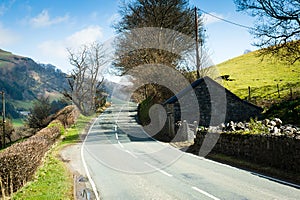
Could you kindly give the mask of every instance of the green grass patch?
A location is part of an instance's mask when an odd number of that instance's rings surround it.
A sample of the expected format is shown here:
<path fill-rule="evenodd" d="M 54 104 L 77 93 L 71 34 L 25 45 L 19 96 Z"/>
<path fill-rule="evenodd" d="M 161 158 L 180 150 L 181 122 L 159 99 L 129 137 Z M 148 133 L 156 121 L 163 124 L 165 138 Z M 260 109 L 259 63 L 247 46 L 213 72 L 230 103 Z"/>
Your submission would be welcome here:
<path fill-rule="evenodd" d="M 64 138 L 61 142 L 60 145 L 63 146 L 70 144 L 74 144 L 75 143 L 80 142 L 80 133 L 82 133 L 87 126 L 90 121 L 94 118 L 96 117 L 96 113 L 95 115 L 89 116 L 80 115 L 77 120 L 76 123 L 69 128 L 67 130 L 65 135 L 64 133 Z"/>
<path fill-rule="evenodd" d="M 244 55 L 231 59 L 216 66 L 221 76 L 226 76 L 228 79 L 223 81 L 223 86 L 241 98 L 251 102 L 263 108 L 265 113 L 268 113 L 263 117 L 270 118 L 279 117 L 285 124 L 288 123 L 299 125 L 299 119 L 300 113 L 299 109 L 300 85 L 300 62 L 290 65 L 267 56 L 263 59 L 258 56 L 258 50 Z M 249 96 L 249 92 L 248 87 L 250 87 L 250 99 Z"/>
<path fill-rule="evenodd" d="M 20 118 L 16 118 L 18 119 L 12 119 L 13 126 L 16 127 L 20 127 L 24 125 L 24 119 Z"/>
<path fill-rule="evenodd" d="M 80 141 L 79 134 L 85 129 L 88 124 L 96 115 L 87 117 L 82 115 L 80 115 L 74 125 L 66 130 L 62 130 L 63 139 L 59 140 L 57 144 L 49 151 L 44 160 L 44 164 L 39 168 L 33 181 L 28 183 L 20 190 L 13 195 L 12 199 L 21 200 L 42 200 L 73 199 L 73 180 L 71 172 L 67 168 L 65 164 L 60 160 L 58 155 L 60 149 L 67 145 L 76 143 Z M 51 126 L 55 126 L 55 122 L 49 125 Z"/>
<path fill-rule="evenodd" d="M 13 199 L 20 200 L 49 200 L 64 199 L 68 200 L 69 199 L 73 199 L 73 186 L 72 188 L 73 180 L 71 174 L 66 167 L 63 162 L 58 159 L 56 149 L 52 149 L 46 156 L 44 161 L 44 165 L 39 168 L 36 174 L 35 180 L 26 184 L 24 187 L 13 196 Z"/>
<path fill-rule="evenodd" d="M 15 100 L 11 102 L 14 106 L 14 107 L 19 109 L 30 110 L 33 106 L 34 101 L 23 101 Z"/>
<path fill-rule="evenodd" d="M 224 81 L 224 86 L 242 99 L 246 99 L 248 96 L 248 85 L 251 89 L 251 98 L 258 99 L 278 98 L 277 87 L 277 83 L 280 91 L 280 97 L 286 96 L 290 94 L 290 88 L 292 88 L 292 92 L 296 92 L 300 90 L 300 62 L 298 62 L 293 65 L 288 65 L 285 63 L 277 61 L 271 58 L 266 58 L 262 60 L 262 58 L 257 56 L 258 52 L 256 51 L 231 59 L 216 66 L 220 74 L 221 75 L 229 75 L 229 81 Z"/>

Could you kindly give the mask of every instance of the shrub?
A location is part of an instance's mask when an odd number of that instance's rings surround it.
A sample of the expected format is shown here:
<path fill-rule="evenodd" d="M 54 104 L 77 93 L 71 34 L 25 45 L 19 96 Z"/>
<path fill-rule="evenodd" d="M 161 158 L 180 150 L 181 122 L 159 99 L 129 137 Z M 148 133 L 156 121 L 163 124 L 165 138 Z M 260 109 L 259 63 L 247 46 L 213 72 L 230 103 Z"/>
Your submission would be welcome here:
<path fill-rule="evenodd" d="M 251 133 L 258 134 L 265 133 L 269 133 L 269 131 L 268 127 L 267 127 L 260 121 L 259 121 L 256 119 L 251 118 L 249 124 L 249 128 Z"/>
<path fill-rule="evenodd" d="M 147 125 L 149 124 L 151 120 L 148 113 L 149 113 L 150 108 L 155 104 L 154 102 L 154 98 L 155 97 L 151 96 L 149 97 L 140 103 L 138 107 L 138 117 L 139 123 L 141 123 L 143 125 Z"/>
<path fill-rule="evenodd" d="M 40 129 L 45 127 L 47 126 L 49 122 L 47 119 L 51 112 L 51 105 L 48 97 L 43 97 L 41 98 L 35 102 L 33 107 L 30 111 L 30 113 L 27 118 L 27 123 L 30 128 Z"/>
<path fill-rule="evenodd" d="M 299 117 L 300 119 L 300 97 L 297 97 L 297 98 L 290 100 L 285 100 L 279 103 L 274 104 L 269 108 L 265 114 L 265 118 L 278 118 L 282 119 L 285 123 L 289 124 L 293 124 L 299 126 L 300 126 Z"/>

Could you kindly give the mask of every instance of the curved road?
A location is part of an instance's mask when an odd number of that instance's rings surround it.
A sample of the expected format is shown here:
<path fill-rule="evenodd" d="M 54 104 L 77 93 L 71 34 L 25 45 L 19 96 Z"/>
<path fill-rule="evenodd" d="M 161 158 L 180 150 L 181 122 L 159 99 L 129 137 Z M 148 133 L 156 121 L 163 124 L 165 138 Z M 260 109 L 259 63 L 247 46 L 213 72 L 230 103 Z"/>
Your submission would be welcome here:
<path fill-rule="evenodd" d="M 283 184 L 244 170 L 232 167 L 189 154 L 184 153 L 168 144 L 163 143 L 152 140 L 136 123 L 134 117 L 136 113 L 136 104 L 127 105 L 115 104 L 106 110 L 94 123 L 90 130 L 82 147 L 82 157 L 88 173 L 89 177 L 94 184 L 94 188 L 102 199 L 182 199 L 206 199 L 210 200 L 227 199 L 233 200 L 248 199 L 276 199 L 280 200 L 287 199 L 299 199 L 300 195 L 300 190 L 294 187 Z"/>

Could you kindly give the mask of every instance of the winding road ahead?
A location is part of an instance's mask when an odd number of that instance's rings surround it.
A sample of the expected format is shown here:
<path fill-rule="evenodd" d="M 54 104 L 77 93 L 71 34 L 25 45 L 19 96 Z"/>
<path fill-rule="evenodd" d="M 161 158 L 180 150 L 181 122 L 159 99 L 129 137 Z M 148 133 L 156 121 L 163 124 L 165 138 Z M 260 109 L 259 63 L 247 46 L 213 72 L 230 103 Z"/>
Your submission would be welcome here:
<path fill-rule="evenodd" d="M 90 130 L 82 147 L 82 158 L 90 180 L 94 188 L 102 199 L 173 199 L 206 199 L 210 200 L 227 199 L 233 200 L 248 199 L 276 199 L 280 200 L 285 199 L 300 199 L 300 190 L 295 187 L 280 183 L 250 172 L 212 161 L 183 152 L 173 147 L 168 144 L 155 141 L 150 138 L 135 121 L 136 105 L 132 104 L 128 105 L 115 104 L 106 110 L 94 123 Z"/>

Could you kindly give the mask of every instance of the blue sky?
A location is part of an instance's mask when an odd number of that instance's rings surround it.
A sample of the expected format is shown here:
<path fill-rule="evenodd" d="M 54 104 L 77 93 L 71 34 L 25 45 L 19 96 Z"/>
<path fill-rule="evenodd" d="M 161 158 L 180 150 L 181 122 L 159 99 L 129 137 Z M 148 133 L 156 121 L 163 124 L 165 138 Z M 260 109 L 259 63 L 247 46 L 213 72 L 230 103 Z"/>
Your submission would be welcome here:
<path fill-rule="evenodd" d="M 111 24 L 120 17 L 118 13 L 119 7 L 123 1 L 119 0 L 19 0 L 0 0 L 0 48 L 12 52 L 16 54 L 33 58 L 35 61 L 43 63 L 51 63 L 66 72 L 70 71 L 71 67 L 68 62 L 67 53 L 66 48 L 75 48 L 81 44 L 96 41 L 105 42 L 114 37 L 115 32 Z M 215 64 L 219 63 L 242 54 L 247 49 L 253 50 L 255 49 L 252 45 L 253 39 L 246 29 L 226 23 L 210 16 L 205 16 L 205 26 L 207 37 L 207 44 L 211 58 Z M 254 20 L 246 15 L 237 12 L 233 0 L 191 0 L 189 5 L 198 7 L 214 15 L 248 26 L 252 26 Z"/>

